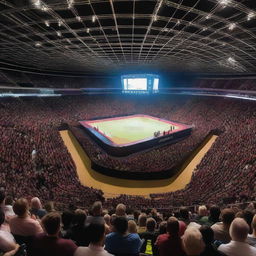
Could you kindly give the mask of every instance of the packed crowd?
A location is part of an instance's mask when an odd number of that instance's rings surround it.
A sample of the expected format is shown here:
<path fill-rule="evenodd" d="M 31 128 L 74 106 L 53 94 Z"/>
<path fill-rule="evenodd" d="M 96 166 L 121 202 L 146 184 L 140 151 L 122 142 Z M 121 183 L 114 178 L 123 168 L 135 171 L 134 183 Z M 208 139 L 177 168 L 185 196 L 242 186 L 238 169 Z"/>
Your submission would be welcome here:
<path fill-rule="evenodd" d="M 114 208 L 108 209 L 103 207 L 101 201 L 94 202 L 89 208 L 85 207 L 79 208 L 72 206 L 65 210 L 56 209 L 53 202 L 47 203 L 43 207 L 39 198 L 34 196 L 30 201 L 23 197 L 15 200 L 7 194 L 4 189 L 0 187 L 0 254 L 6 256 L 74 256 L 152 256 L 243 256 L 256 256 L 256 203 L 250 203 L 245 208 L 231 207 L 226 206 L 222 209 L 216 205 L 207 206 L 203 205 L 190 211 L 187 207 L 179 207 L 174 211 L 163 212 L 148 208 L 127 208 L 125 204 L 120 203 Z"/>
<path fill-rule="evenodd" d="M 198 88 L 206 88 L 219 89 L 238 90 L 242 90 L 255 91 L 256 85 L 255 79 L 200 79 L 192 86 Z"/>
<path fill-rule="evenodd" d="M 7 70 L 0 70 L 0 86 L 14 86 L 42 88 L 83 88 L 88 87 L 89 84 L 91 88 L 103 87 L 102 86 L 103 83 L 105 87 L 112 88 L 115 83 L 117 79 L 115 78 L 84 76 L 66 76 L 42 74 L 19 72 Z"/>
<path fill-rule="evenodd" d="M 76 126 L 78 120 L 92 119 L 98 117 L 136 113 L 141 113 L 189 124 L 193 124 L 195 128 L 191 136 L 177 144 L 165 146 L 130 156 L 126 158 L 115 158 L 108 155 L 89 138 L 85 139 L 87 152 L 90 157 L 101 165 L 124 171 L 139 170 L 145 172 L 151 172 L 168 169 L 181 161 L 196 148 L 210 131 L 217 129 L 221 132 L 217 140 L 194 172 L 191 183 L 183 190 L 171 193 L 151 195 L 151 199 L 123 196 L 106 201 L 107 205 L 124 200 L 132 202 L 135 206 L 140 204 L 166 208 L 171 203 L 175 205 L 188 205 L 199 202 L 211 203 L 226 200 L 240 201 L 253 199 L 255 192 L 255 165 L 256 139 L 254 131 L 256 126 L 255 103 L 230 99 L 196 98 L 182 96 L 173 98 L 161 96 L 152 98 L 134 99 L 119 95 L 115 97 L 85 96 L 49 98 L 11 99 L 2 99 L 0 103 L 0 134 L 1 138 L 0 165 L 0 174 L 1 186 L 8 188 L 10 194 L 16 197 L 37 195 L 43 200 L 52 200 L 65 204 L 74 203 L 78 205 L 88 205 L 97 200 L 104 200 L 102 192 L 94 189 L 82 186 L 77 177 L 74 164 L 59 134 L 58 127 L 65 123 Z M 34 148 L 37 152 L 36 169 L 31 159 L 31 153 Z"/>

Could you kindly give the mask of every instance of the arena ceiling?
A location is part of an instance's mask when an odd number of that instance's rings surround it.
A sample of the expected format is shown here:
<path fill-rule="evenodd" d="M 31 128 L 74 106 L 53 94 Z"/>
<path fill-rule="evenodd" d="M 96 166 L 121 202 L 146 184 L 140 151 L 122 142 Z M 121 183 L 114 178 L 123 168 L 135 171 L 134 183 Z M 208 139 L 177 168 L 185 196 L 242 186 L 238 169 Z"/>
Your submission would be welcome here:
<path fill-rule="evenodd" d="M 140 0 L 52 0 L 0 0 L 0 63 L 9 63 L 41 70 L 56 70 L 76 72 L 117 72 L 123 69 L 135 69 L 140 67 L 161 70 L 178 70 L 208 72 L 238 72 L 249 73 L 256 72 L 256 0 L 250 0 L 159 0 L 155 1 L 151 0 L 144 1 Z"/>

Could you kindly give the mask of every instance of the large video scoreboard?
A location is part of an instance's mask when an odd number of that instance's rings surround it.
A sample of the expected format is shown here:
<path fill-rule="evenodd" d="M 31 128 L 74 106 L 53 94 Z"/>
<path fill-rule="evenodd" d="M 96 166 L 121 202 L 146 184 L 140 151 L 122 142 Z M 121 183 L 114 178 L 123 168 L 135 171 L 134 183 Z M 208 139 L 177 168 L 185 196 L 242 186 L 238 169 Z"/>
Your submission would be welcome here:
<path fill-rule="evenodd" d="M 158 75 L 150 74 L 130 74 L 128 75 L 122 75 L 121 78 L 122 85 L 123 89 L 123 93 L 136 94 L 145 94 L 158 93 L 159 85 L 159 77 Z"/>

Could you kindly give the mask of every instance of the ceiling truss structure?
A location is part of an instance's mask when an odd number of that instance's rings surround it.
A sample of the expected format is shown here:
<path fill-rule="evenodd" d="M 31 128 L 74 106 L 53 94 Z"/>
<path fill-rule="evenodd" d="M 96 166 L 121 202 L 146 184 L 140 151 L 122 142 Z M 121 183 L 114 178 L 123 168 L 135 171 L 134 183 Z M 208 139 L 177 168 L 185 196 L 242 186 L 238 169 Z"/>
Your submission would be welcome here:
<path fill-rule="evenodd" d="M 252 73 L 256 72 L 256 1 L 252 0 L 155 0 L 129 0 L 0 0 L 0 63 L 10 63 L 20 66 L 30 67 L 38 70 L 103 73 L 108 72 L 118 72 L 125 69 L 135 69 L 142 68 L 155 70 L 178 70 L 204 72 L 235 72 Z"/>

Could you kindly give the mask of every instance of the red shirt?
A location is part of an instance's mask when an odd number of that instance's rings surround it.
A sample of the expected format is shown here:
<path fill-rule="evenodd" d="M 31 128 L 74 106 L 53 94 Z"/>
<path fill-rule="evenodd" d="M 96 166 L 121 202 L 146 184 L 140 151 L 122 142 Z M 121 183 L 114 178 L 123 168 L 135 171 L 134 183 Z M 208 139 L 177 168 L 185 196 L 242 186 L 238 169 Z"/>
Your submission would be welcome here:
<path fill-rule="evenodd" d="M 187 228 L 185 223 L 183 221 L 179 221 L 179 234 L 181 238 L 183 236 L 186 229 Z"/>
<path fill-rule="evenodd" d="M 165 234 L 159 235 L 156 242 L 156 246 L 158 247 L 159 253 L 160 256 L 184 256 L 185 254 L 182 248 L 182 244 L 181 239 L 178 235 L 178 237 L 172 237 L 167 233 Z"/>
<path fill-rule="evenodd" d="M 40 234 L 35 237 L 35 238 L 32 244 L 32 256 L 73 256 L 77 248 L 77 247 L 73 241 L 66 239 L 59 238 L 55 237 L 50 237 L 44 234 Z"/>

